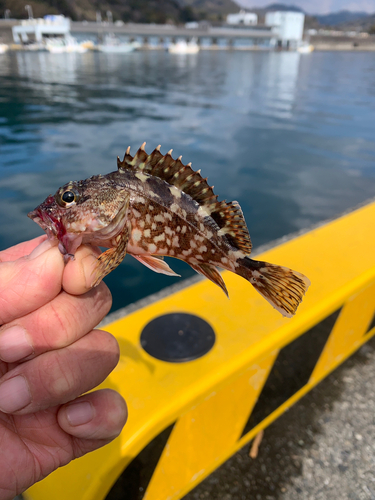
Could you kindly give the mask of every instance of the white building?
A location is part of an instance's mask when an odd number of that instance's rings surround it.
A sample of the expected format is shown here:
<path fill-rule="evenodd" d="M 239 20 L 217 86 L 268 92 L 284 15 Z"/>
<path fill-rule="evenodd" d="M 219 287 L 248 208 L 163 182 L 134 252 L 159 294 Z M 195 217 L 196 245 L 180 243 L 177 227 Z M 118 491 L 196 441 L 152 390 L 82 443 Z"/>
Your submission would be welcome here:
<path fill-rule="evenodd" d="M 69 35 L 70 29 L 70 20 L 62 15 L 53 16 L 49 15 L 42 19 L 34 19 L 22 20 L 20 25 L 17 25 L 12 28 L 14 43 L 26 42 L 25 43 L 29 41 L 29 35 L 31 35 L 37 43 L 42 42 L 44 36 L 60 36 L 65 37 Z"/>
<path fill-rule="evenodd" d="M 296 47 L 302 39 L 303 33 L 305 15 L 301 12 L 287 11 L 276 11 L 272 12 L 266 12 L 265 24 L 273 27 L 272 30 L 275 34 L 278 45 L 284 47 Z"/>
<path fill-rule="evenodd" d="M 242 10 L 238 13 L 232 14 L 228 14 L 226 19 L 227 23 L 227 24 L 234 25 L 257 25 L 258 20 L 258 16 L 254 13 L 246 12 Z"/>

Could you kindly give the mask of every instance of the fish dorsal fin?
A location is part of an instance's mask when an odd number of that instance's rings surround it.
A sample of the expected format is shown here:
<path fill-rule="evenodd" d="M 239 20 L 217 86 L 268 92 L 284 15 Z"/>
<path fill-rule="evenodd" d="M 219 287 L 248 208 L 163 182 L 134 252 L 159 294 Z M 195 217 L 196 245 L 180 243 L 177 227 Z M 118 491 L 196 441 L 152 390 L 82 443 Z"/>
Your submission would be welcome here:
<path fill-rule="evenodd" d="M 143 143 L 141 147 L 138 150 L 135 156 L 133 158 L 130 154 L 130 146 L 127 149 L 122 162 L 118 156 L 117 158 L 117 164 L 119 170 L 140 170 L 145 171 L 145 169 L 149 155 L 146 153 L 144 148 L 146 143 Z"/>
<path fill-rule="evenodd" d="M 252 246 L 249 233 L 243 214 L 242 209 L 237 201 L 228 202 L 223 201 L 217 203 L 211 207 L 211 216 L 221 229 L 217 233 L 222 236 L 226 236 L 230 244 L 244 252 L 248 256 L 251 252 Z"/>
<path fill-rule="evenodd" d="M 118 157 L 117 160 L 119 170 L 138 170 L 159 178 L 176 187 L 185 193 L 189 195 L 203 208 L 204 213 L 213 218 L 220 228 L 219 235 L 225 235 L 231 245 L 243 251 L 246 255 L 250 254 L 252 246 L 249 234 L 240 205 L 235 201 L 228 203 L 224 201 L 218 203 L 217 198 L 213 191 L 213 187 L 208 186 L 207 179 L 202 177 L 199 170 L 195 172 L 191 167 L 191 163 L 184 165 L 181 161 L 181 157 L 175 160 L 172 158 L 172 149 L 164 156 L 160 151 L 160 145 L 149 155 L 144 151 L 145 143 L 143 143 L 134 156 L 130 156 L 130 147 L 128 148 L 122 161 Z"/>
<path fill-rule="evenodd" d="M 171 155 L 172 149 L 164 156 L 160 151 L 160 145 L 148 156 L 144 149 L 145 143 L 138 150 L 133 158 L 130 154 L 130 148 L 127 149 L 123 161 L 117 158 L 118 170 L 139 170 L 143 172 L 157 177 L 176 187 L 193 198 L 200 206 L 215 206 L 217 202 L 217 195 L 214 194 L 213 188 L 208 185 L 207 178 L 203 178 L 198 170 L 196 173 L 191 167 L 191 163 L 184 165 L 180 157 L 175 161 Z"/>

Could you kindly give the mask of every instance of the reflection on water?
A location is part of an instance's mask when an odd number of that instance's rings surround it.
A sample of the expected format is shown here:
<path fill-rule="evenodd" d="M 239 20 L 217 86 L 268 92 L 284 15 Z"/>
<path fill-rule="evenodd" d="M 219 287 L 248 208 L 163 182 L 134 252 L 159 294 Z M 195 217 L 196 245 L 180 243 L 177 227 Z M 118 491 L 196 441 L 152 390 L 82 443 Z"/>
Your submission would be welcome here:
<path fill-rule="evenodd" d="M 48 53 L 6 53 L 0 61 L 0 248 L 41 233 L 38 227 L 26 218 L 27 212 L 66 181 L 114 170 L 117 158 L 131 144 L 133 153 L 144 140 L 149 151 L 161 143 L 163 153 L 171 148 L 207 176 L 221 199 L 237 199 L 243 208 L 255 246 L 335 215 L 375 194 L 375 133 L 373 124 L 375 103 L 375 61 L 370 53 L 315 53 L 305 56 L 295 53 L 218 52 L 202 51 L 194 56 L 149 51 L 123 55 L 94 53 L 53 55 Z M 106 278 L 114 292 L 116 308 L 126 304 L 163 287 L 176 281 L 172 278 L 156 275 L 128 256 L 119 270 Z M 192 272 L 182 263 L 173 261 L 173 268 L 185 277 Z"/>

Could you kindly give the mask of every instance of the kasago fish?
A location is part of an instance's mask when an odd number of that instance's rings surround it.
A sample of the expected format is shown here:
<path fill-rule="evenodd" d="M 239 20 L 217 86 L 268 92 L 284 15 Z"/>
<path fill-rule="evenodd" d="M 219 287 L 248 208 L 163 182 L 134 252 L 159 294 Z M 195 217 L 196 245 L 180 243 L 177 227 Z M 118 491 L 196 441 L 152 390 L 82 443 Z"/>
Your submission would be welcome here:
<path fill-rule="evenodd" d="M 229 270 L 247 279 L 266 300 L 283 315 L 289 317 L 294 314 L 310 282 L 305 276 L 288 268 L 250 259 L 251 241 L 241 208 L 237 202 L 218 201 L 206 179 L 202 178 L 199 171 L 193 171 L 190 164 L 184 165 L 180 158 L 174 160 L 169 152 L 163 156 L 159 146 L 149 155 L 144 151 L 144 144 L 132 158 L 129 147 L 122 161 L 118 158 L 118 170 L 105 175 L 98 175 L 82 181 L 72 181 L 63 186 L 28 215 L 46 231 L 50 239 L 58 240 L 59 249 L 66 259 L 72 258 L 78 247 L 84 243 L 110 248 L 100 255 L 93 276 L 93 285 L 98 285 L 103 278 L 119 265 L 127 253 L 154 271 L 169 275 L 176 275 L 163 258 L 167 256 L 183 260 L 195 270 L 216 284 L 228 295 L 224 281 L 217 268 Z"/>

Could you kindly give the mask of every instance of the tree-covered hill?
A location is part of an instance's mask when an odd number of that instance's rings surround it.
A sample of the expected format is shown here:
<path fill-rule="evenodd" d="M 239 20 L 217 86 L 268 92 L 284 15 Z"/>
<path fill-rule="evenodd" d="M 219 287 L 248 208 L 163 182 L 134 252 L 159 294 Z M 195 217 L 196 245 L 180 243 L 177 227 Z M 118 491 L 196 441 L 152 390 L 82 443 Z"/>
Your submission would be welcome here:
<path fill-rule="evenodd" d="M 32 7 L 34 18 L 42 17 L 47 14 L 63 14 L 74 20 L 83 20 L 94 21 L 96 17 L 96 12 L 99 11 L 104 19 L 108 10 L 112 11 L 113 21 L 120 20 L 127 22 L 150 23 L 164 23 L 168 22 L 181 23 L 194 20 L 203 19 L 220 20 L 226 13 L 238 11 L 238 6 L 230 0 L 111 0 L 0 0 L 0 16 L 3 17 L 5 10 L 10 9 L 12 18 L 27 18 L 25 7 L 26 3 Z"/>

